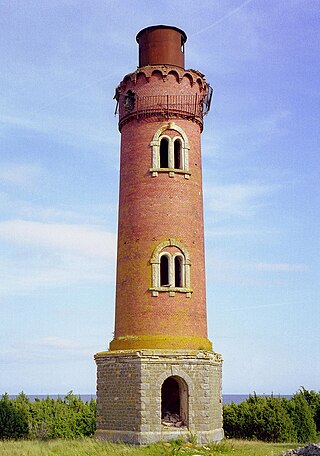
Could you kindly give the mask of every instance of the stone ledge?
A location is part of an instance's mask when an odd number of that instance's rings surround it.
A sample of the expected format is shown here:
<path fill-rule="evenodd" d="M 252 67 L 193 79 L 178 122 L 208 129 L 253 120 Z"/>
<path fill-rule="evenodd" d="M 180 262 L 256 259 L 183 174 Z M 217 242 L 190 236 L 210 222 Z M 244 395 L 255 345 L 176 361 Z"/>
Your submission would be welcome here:
<path fill-rule="evenodd" d="M 117 358 L 120 357 L 123 361 L 126 357 L 131 363 L 133 359 L 135 359 L 142 362 L 145 357 L 148 361 L 153 360 L 155 363 L 158 359 L 162 363 L 167 361 L 169 362 L 173 359 L 181 361 L 191 359 L 193 362 L 195 358 L 200 361 L 207 361 L 212 362 L 218 365 L 221 365 L 223 361 L 221 355 L 213 351 L 199 350 L 188 350 L 182 349 L 178 350 L 156 349 L 157 350 L 149 349 L 142 349 L 140 350 L 116 350 L 99 352 L 94 355 L 94 359 L 98 362 L 103 359 Z"/>
<path fill-rule="evenodd" d="M 194 434 L 191 430 L 180 430 L 176 428 L 174 429 L 165 429 L 159 432 L 150 432 L 128 431 L 104 430 L 97 430 L 95 433 L 95 440 L 103 440 L 115 443 L 127 443 L 135 445 L 144 445 L 161 441 L 168 441 L 174 439 L 181 438 L 187 441 L 190 437 L 191 433 Z M 222 428 L 218 428 L 210 431 L 200 431 L 195 434 L 199 444 L 205 444 L 209 442 L 216 442 L 221 441 L 224 437 L 224 433 Z"/>

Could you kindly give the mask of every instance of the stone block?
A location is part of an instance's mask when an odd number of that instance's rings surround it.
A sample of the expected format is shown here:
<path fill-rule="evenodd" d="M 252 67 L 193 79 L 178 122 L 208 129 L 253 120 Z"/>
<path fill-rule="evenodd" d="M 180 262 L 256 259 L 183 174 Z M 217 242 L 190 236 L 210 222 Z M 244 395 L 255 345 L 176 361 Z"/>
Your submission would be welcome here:
<path fill-rule="evenodd" d="M 97 428 L 96 437 L 110 441 L 121 441 L 133 444 L 150 443 L 159 440 L 169 440 L 178 435 L 187 435 L 191 431 L 196 434 L 201 441 L 217 441 L 223 437 L 222 422 L 221 379 L 221 359 L 211 352 L 201 352 L 195 351 L 187 352 L 175 351 L 177 352 L 143 350 L 138 352 L 109 352 L 96 355 L 97 371 Z M 168 428 L 162 425 L 161 420 L 163 400 L 162 386 L 168 378 L 174 379 L 178 386 L 179 395 L 180 413 L 183 414 L 187 426 L 180 430 L 174 427 Z M 208 374 L 215 381 L 208 381 Z"/>

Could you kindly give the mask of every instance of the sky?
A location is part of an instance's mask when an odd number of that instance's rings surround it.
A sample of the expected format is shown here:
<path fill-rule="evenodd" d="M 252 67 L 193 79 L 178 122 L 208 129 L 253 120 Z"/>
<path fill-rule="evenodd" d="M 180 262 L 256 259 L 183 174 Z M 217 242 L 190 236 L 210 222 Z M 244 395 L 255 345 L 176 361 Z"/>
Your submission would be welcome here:
<path fill-rule="evenodd" d="M 93 354 L 107 349 L 113 336 L 119 163 L 119 135 L 113 97 L 115 88 L 126 74 L 135 71 L 138 61 L 136 34 L 147 26 L 161 24 L 176 26 L 187 32 L 186 67 L 200 70 L 214 89 L 211 111 L 206 117 L 202 140 L 206 257 L 208 329 L 215 351 L 223 355 L 223 390 L 224 394 L 259 393 L 292 394 L 301 387 L 320 391 L 320 299 L 319 94 L 319 0 L 209 0 L 180 2 L 145 0 L 8 0 L 0 3 L 1 40 L 0 47 L 0 392 L 35 394 L 95 393 L 96 371 Z"/>

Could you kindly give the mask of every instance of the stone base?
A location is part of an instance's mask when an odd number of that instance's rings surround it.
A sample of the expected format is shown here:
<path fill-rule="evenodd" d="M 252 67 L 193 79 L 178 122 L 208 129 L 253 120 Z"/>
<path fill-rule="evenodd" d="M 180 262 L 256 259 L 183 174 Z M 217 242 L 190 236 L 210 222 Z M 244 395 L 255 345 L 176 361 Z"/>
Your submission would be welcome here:
<path fill-rule="evenodd" d="M 168 430 L 165 429 L 160 432 L 136 432 L 97 430 L 95 434 L 95 439 L 116 443 L 125 443 L 133 445 L 142 445 L 149 444 L 161 441 L 167 441 L 181 439 L 188 441 L 193 434 L 187 430 L 180 430 L 176 429 Z M 196 434 L 197 442 L 199 444 L 206 444 L 212 442 L 220 442 L 224 437 L 224 433 L 222 428 L 209 432 L 201 431 Z"/>
<path fill-rule="evenodd" d="M 191 435 L 196 437 L 200 444 L 215 441 L 219 441 L 223 438 L 222 419 L 222 396 L 221 381 L 222 363 L 221 356 L 212 352 L 192 351 L 140 350 L 142 351 L 114 351 L 99 353 L 95 356 L 97 367 L 97 425 L 96 438 L 114 442 L 122 442 L 139 445 L 179 438 L 188 439 Z M 162 403 L 165 399 L 162 392 L 162 385 L 169 378 L 173 379 L 179 394 L 180 414 L 186 426 L 180 428 L 164 426 L 161 422 Z"/>

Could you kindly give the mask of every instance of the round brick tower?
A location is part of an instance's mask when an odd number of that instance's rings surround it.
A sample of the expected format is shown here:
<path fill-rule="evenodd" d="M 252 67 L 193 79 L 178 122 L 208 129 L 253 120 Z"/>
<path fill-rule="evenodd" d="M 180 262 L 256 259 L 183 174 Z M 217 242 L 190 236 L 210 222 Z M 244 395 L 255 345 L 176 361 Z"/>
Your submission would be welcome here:
<path fill-rule="evenodd" d="M 137 36 L 139 47 L 139 68 L 133 73 L 126 75 L 116 90 L 116 95 L 121 143 L 115 330 L 109 351 L 96 354 L 98 370 L 97 395 L 98 415 L 96 436 L 114 441 L 120 440 L 132 443 L 147 443 L 154 440 L 174 438 L 174 433 L 197 432 L 200 440 L 219 440 L 223 434 L 221 420 L 221 357 L 212 351 L 212 345 L 207 336 L 202 181 L 200 136 L 203 126 L 203 116 L 209 111 L 212 91 L 201 72 L 184 68 L 184 45 L 187 39 L 186 34 L 178 28 L 160 25 L 141 30 Z M 181 426 L 167 425 L 173 416 L 179 417 Z M 156 402 L 150 405 L 151 397 L 145 402 L 145 387 Z M 117 398 L 110 406 L 110 395 Z M 132 405 L 134 417 L 128 412 Z M 175 404 L 169 399 L 175 395 Z M 197 387 L 200 391 L 197 400 Z"/>
<path fill-rule="evenodd" d="M 208 89 L 204 76 L 197 72 L 184 69 L 184 44 L 187 36 L 179 29 L 161 26 L 144 29 L 137 36 L 139 47 L 139 66 L 137 71 L 126 76 L 117 88 L 116 97 L 119 104 L 119 127 L 121 135 L 120 189 L 119 212 L 115 330 L 115 337 L 110 346 L 110 350 L 151 348 L 170 349 L 213 349 L 207 337 L 204 248 L 203 208 L 200 140 L 204 102 Z"/>

